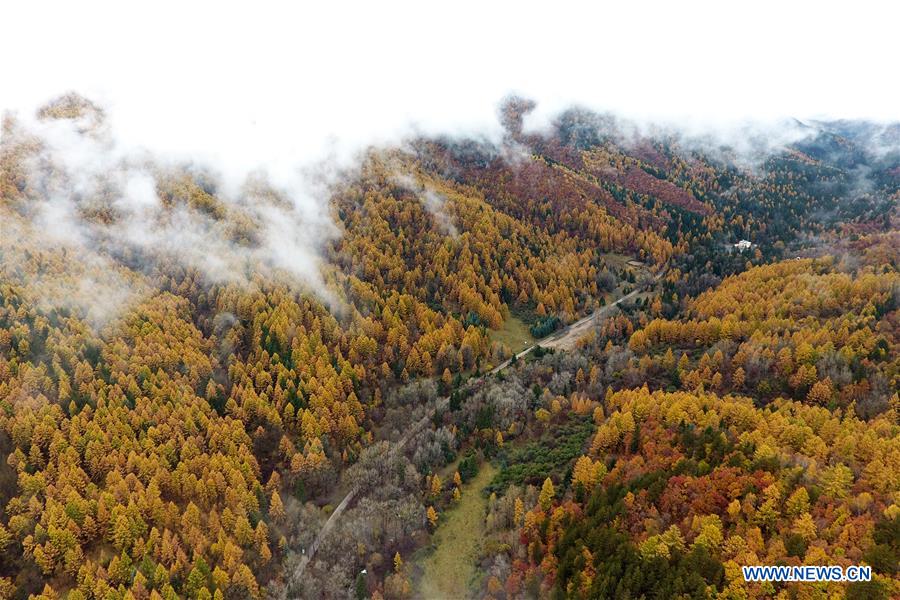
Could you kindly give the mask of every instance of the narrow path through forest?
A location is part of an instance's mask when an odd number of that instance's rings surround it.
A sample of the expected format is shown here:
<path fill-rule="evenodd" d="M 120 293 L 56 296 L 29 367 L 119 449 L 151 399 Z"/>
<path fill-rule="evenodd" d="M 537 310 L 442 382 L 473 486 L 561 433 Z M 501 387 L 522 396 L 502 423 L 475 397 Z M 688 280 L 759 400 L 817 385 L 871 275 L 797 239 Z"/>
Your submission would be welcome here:
<path fill-rule="evenodd" d="M 621 303 L 635 296 L 644 289 L 639 285 L 635 290 L 613 302 L 596 310 L 591 314 L 571 324 L 564 329 L 539 340 L 533 345 L 514 356 L 518 359 L 523 358 L 538 346 L 565 349 L 574 348 L 575 341 L 587 332 L 590 324 L 600 317 L 605 315 Z M 335 509 L 313 542 L 304 554 L 297 568 L 291 577 L 289 584 L 285 586 L 285 593 L 301 580 L 306 568 L 324 539 L 336 525 L 337 521 L 358 493 L 360 488 L 354 486 Z M 449 398 L 442 398 L 436 402 L 435 406 L 399 440 L 393 444 L 390 451 L 394 453 L 399 452 L 413 436 L 431 421 L 437 412 L 447 406 Z M 512 359 L 508 359 L 474 381 L 496 374 L 511 364 Z M 652 280 L 654 282 L 660 279 L 665 271 L 661 270 Z"/>

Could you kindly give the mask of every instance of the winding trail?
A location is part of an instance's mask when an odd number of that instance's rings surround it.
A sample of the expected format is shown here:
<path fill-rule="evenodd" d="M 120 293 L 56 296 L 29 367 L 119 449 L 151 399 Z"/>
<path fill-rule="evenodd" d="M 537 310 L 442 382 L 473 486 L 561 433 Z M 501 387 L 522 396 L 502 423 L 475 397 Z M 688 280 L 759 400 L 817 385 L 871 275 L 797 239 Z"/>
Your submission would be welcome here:
<path fill-rule="evenodd" d="M 298 567 L 290 579 L 292 585 L 301 579 L 309 562 L 311 561 L 322 542 L 336 525 L 337 521 L 360 490 L 359 485 L 354 485 L 331 514 L 315 539 L 301 559 Z M 392 457 L 402 450 L 411 438 L 422 430 L 426 425 L 430 423 L 434 415 L 448 405 L 449 399 L 445 397 L 438 400 L 430 411 L 411 427 L 407 431 L 398 441 L 393 444 L 389 451 Z M 285 587 L 285 590 L 290 589 L 291 585 Z"/>
<path fill-rule="evenodd" d="M 563 349 L 571 349 L 579 338 L 584 335 L 592 324 L 621 303 L 634 297 L 649 286 L 638 286 L 634 291 L 605 306 L 599 308 L 586 317 L 574 322 L 565 328 L 541 339 L 516 355 L 516 360 L 526 356 L 538 346 Z M 339 518 L 360 491 L 359 486 L 353 486 L 331 514 L 315 539 L 303 556 L 288 585 L 285 586 L 285 594 L 302 578 L 306 568 L 314 556 L 322 542 L 334 528 Z M 438 400 L 430 411 L 411 427 L 407 431 L 400 439 L 393 443 L 390 452 L 394 455 L 403 449 L 407 443 L 431 421 L 436 413 L 447 406 L 449 398 L 445 397 Z M 497 373 L 509 366 L 514 359 L 510 358 L 479 377 L 469 381 L 477 382 Z M 650 281 L 654 283 L 660 279 L 666 270 L 662 270 Z"/>

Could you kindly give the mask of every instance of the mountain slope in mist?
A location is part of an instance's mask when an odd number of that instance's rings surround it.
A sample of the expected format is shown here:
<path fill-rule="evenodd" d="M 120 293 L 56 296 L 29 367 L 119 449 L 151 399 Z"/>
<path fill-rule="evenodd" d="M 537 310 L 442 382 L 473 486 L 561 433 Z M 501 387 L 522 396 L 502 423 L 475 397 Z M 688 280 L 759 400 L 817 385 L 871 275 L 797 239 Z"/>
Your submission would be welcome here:
<path fill-rule="evenodd" d="M 490 453 L 520 433 L 509 418 L 530 396 L 550 416 L 553 396 L 525 386 L 475 414 L 458 405 L 411 442 L 405 455 L 386 459 L 377 444 L 417 421 L 438 395 L 460 394 L 467 380 L 510 357 L 503 333 L 511 324 L 543 335 L 590 313 L 615 296 L 654 282 L 651 273 L 667 271 L 655 316 L 675 319 L 688 299 L 755 265 L 838 249 L 842 239 L 879 236 L 896 243 L 898 184 L 897 129 L 862 123 L 815 123 L 774 138 L 757 131 L 755 143 L 728 145 L 573 109 L 539 132 L 527 126 L 528 101 L 512 100 L 500 109 L 506 134 L 500 141 L 423 137 L 362 153 L 352 169 L 285 181 L 258 171 L 241 180 L 204 165 L 182 164 L 119 145 L 101 107 L 70 94 L 29 115 L 5 116 L 0 151 L 0 485 L 0 594 L 84 597 L 258 597 L 270 595 L 342 596 L 364 566 L 366 594 L 402 595 L 408 574 L 385 559 L 422 545 L 428 516 L 445 490 L 430 477 L 465 448 Z M 301 590 L 285 589 L 290 568 L 315 537 L 326 511 L 351 479 L 391 463 L 382 485 L 351 508 L 352 531 L 326 545 Z M 881 394 L 893 371 L 863 363 L 853 372 L 882 378 L 865 393 Z M 627 319 L 610 321 L 620 337 L 648 324 Z M 882 302 L 879 318 L 890 324 L 897 307 Z M 604 397 L 599 387 L 583 398 L 585 406 Z M 879 395 L 869 412 L 881 414 L 888 403 Z M 741 238 L 753 243 L 745 253 L 733 248 Z M 610 375 L 630 372 L 612 365 Z"/>

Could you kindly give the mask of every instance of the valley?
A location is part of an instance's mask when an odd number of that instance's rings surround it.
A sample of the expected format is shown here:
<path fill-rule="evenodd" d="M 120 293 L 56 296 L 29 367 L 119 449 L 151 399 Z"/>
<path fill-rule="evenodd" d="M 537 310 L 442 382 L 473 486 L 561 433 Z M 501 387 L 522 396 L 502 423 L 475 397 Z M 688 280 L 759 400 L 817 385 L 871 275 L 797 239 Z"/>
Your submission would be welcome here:
<path fill-rule="evenodd" d="M 236 186 L 209 169 L 116 148 L 105 110 L 84 97 L 68 93 L 26 118 L 7 116 L 0 151 L 0 367 L 0 598 L 392 598 L 800 597 L 798 583 L 749 583 L 739 576 L 744 564 L 868 564 L 875 574 L 870 582 L 821 584 L 822 594 L 878 598 L 897 597 L 900 354 L 897 126 L 818 122 L 753 157 L 580 108 L 564 110 L 540 130 L 524 127 L 534 103 L 515 97 L 502 104 L 497 139 L 420 134 L 401 144 L 370 148 L 328 184 L 323 202 L 306 204 L 263 173 Z"/>

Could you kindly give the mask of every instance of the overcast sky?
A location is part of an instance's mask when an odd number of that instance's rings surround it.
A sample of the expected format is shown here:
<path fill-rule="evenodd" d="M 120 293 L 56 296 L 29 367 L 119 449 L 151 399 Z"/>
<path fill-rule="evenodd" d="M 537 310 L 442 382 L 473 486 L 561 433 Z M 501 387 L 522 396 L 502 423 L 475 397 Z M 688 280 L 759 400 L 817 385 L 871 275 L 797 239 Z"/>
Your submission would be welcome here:
<path fill-rule="evenodd" d="M 743 2 L 696 2 L 683 7 L 680 2 L 500 3 L 485 1 L 437 3 L 316 2 L 317 7 L 287 8 L 285 3 L 157 2 L 14 2 L 0 6 L 0 109 L 31 110 L 58 93 L 74 89 L 108 107 L 116 133 L 126 142 L 181 157 L 194 156 L 234 169 L 308 161 L 328 148 L 339 153 L 366 143 L 393 140 L 414 124 L 424 131 L 496 131 L 496 103 L 513 91 L 536 99 L 546 114 L 573 102 L 642 119 L 714 124 L 744 119 L 769 120 L 779 117 L 857 117 L 900 121 L 898 10 L 893 2 Z"/>

